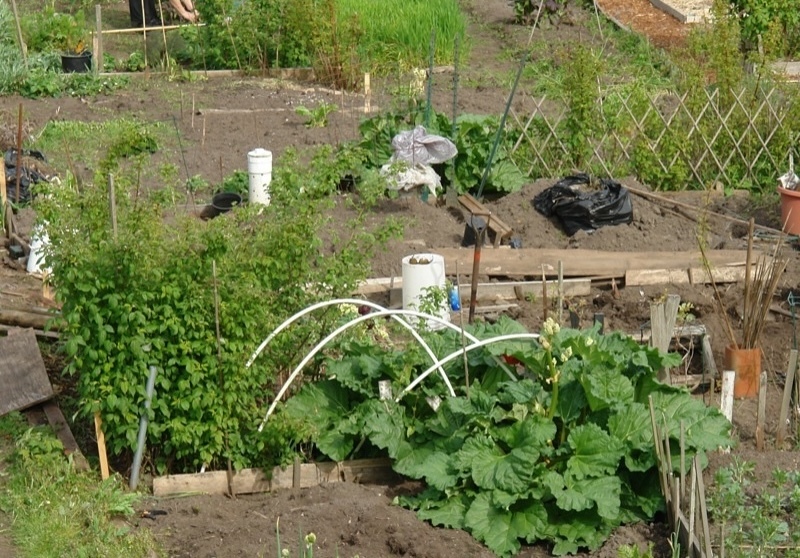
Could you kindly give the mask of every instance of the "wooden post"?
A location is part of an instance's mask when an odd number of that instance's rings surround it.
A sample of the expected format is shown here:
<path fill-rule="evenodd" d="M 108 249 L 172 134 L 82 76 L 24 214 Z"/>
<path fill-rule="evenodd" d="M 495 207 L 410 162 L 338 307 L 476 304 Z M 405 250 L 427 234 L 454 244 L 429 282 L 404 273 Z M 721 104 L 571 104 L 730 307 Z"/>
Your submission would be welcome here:
<path fill-rule="evenodd" d="M 792 349 L 790 352 L 789 362 L 786 374 L 782 403 L 781 404 L 776 434 L 776 443 L 777 449 L 783 449 L 783 446 L 788 426 L 788 413 L 791 400 L 791 396 L 794 384 L 794 377 L 797 366 L 798 354 L 798 350 Z"/>
<path fill-rule="evenodd" d="M 94 414 L 95 429 L 101 472 L 101 478 L 104 480 L 109 477 L 109 470 L 104 433 L 102 429 L 102 421 L 99 411 Z"/>
<path fill-rule="evenodd" d="M 559 326 L 562 324 L 563 316 L 563 306 L 564 302 L 563 283 L 564 270 L 563 265 L 563 261 L 559 259 L 558 264 L 558 296 L 557 300 L 558 308 L 557 313 Z"/>
<path fill-rule="evenodd" d="M 117 214 L 115 198 L 115 190 L 114 183 L 113 174 L 109 174 L 108 184 L 109 192 L 109 203 L 110 217 L 112 229 L 113 240 L 116 242 L 118 229 L 117 226 Z"/>
<path fill-rule="evenodd" d="M 0 217 L 2 217 L 4 230 L 3 232 L 5 237 L 10 237 L 11 230 L 10 225 L 6 218 L 6 207 L 8 199 L 7 196 L 7 190 L 5 168 L 5 164 L 0 161 Z"/>
<path fill-rule="evenodd" d="M 680 297 L 677 295 L 668 295 L 665 301 L 657 302 L 651 304 L 650 308 L 651 320 L 651 346 L 660 350 L 660 351 L 667 352 L 673 336 L 675 324 L 680 303 Z M 658 371 L 658 379 L 665 383 L 671 383 L 670 373 L 666 368 Z"/>
<path fill-rule="evenodd" d="M 365 97 L 364 104 L 364 113 L 367 114 L 371 112 L 371 92 L 370 73 L 364 73 L 364 93 Z"/>
<path fill-rule="evenodd" d="M 767 380 L 767 373 L 765 371 L 761 373 L 760 380 L 758 399 L 757 424 L 756 427 L 756 447 L 758 451 L 763 451 L 765 443 L 765 418 L 766 402 Z"/>
<path fill-rule="evenodd" d="M 16 180 L 15 203 L 19 204 L 20 196 L 20 183 L 22 171 L 22 137 L 23 115 L 23 103 L 19 104 L 18 118 L 17 141 L 16 164 Z"/>
<path fill-rule="evenodd" d="M 17 37 L 24 64 L 27 70 L 28 65 L 27 56 L 27 48 L 25 42 L 24 42 L 20 23 L 20 19 L 17 8 L 16 0 L 11 0 L 11 4 L 15 22 Z"/>
<path fill-rule="evenodd" d="M 698 472 L 697 481 L 698 495 L 700 518 L 702 522 L 702 547 L 704 547 L 705 556 L 711 558 L 713 555 L 710 533 L 710 528 L 708 520 L 708 513 L 706 501 L 704 484 L 702 472 Z M 702 471 L 698 455 L 694 456 L 694 466 L 698 471 Z"/>
<path fill-rule="evenodd" d="M 95 8 L 96 24 L 95 33 L 93 38 L 94 64 L 94 72 L 96 76 L 103 71 L 103 51 L 102 28 L 102 8 L 100 4 L 96 4 Z"/>
<path fill-rule="evenodd" d="M 542 266 L 542 295 L 543 317 L 543 321 L 547 321 L 548 317 L 548 308 L 547 285 L 545 269 L 544 263 Z"/>
<path fill-rule="evenodd" d="M 733 406 L 734 398 L 735 371 L 723 371 L 723 378 L 721 392 L 721 400 L 720 404 L 723 415 L 732 423 Z M 730 448 L 726 447 L 721 449 L 722 453 L 729 453 Z"/>

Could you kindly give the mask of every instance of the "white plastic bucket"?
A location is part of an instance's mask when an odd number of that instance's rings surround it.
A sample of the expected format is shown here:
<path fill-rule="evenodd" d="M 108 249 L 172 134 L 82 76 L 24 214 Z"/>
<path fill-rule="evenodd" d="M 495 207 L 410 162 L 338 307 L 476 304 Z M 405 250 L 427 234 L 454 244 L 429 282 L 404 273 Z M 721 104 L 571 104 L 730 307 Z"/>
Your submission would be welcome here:
<path fill-rule="evenodd" d="M 43 267 L 44 261 L 44 253 L 45 249 L 49 243 L 49 237 L 43 226 L 36 225 L 31 234 L 30 251 L 27 262 L 26 268 L 28 273 L 35 274 L 50 273 L 50 268 Z"/>
<path fill-rule="evenodd" d="M 446 280 L 444 260 L 443 256 L 436 254 L 415 254 L 402 258 L 402 289 L 403 309 L 421 311 L 420 301 L 426 297 L 427 289 L 432 287 L 446 289 Z M 433 312 L 434 315 L 438 315 L 442 320 L 449 321 L 450 317 L 449 305 L 445 291 L 442 305 L 438 312 Z M 443 328 L 442 324 L 431 322 L 427 326 L 434 331 Z"/>
<path fill-rule="evenodd" d="M 269 184 L 270 186 L 272 175 L 272 152 L 261 148 L 257 148 L 248 153 L 248 166 L 249 180 L 248 189 L 249 203 L 256 204 L 269 205 L 270 201 Z"/>

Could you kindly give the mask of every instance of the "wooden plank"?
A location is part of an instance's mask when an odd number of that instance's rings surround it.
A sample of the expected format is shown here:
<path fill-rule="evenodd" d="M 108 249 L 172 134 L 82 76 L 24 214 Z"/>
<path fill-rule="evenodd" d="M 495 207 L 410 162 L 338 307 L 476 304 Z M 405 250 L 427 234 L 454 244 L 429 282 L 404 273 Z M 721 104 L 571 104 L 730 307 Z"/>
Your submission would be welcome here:
<path fill-rule="evenodd" d="M 639 286 L 669 284 L 681 285 L 688 284 L 707 284 L 711 282 L 709 274 L 706 269 L 693 267 L 685 269 L 647 269 L 629 270 L 625 272 L 625 286 Z M 745 274 L 745 266 L 739 265 L 730 265 L 712 268 L 711 276 L 717 284 L 743 281 Z"/>
<path fill-rule="evenodd" d="M 504 282 L 490 282 L 478 283 L 477 292 L 478 300 L 482 301 L 495 300 L 518 300 L 523 299 L 527 296 L 540 296 L 542 289 L 542 281 L 506 281 Z M 384 294 L 388 292 L 390 297 L 390 306 L 397 302 L 402 300 L 402 277 L 368 279 L 359 286 L 355 294 L 361 296 L 372 294 Z M 586 278 L 575 278 L 562 280 L 563 296 L 589 296 L 591 292 L 591 280 Z M 458 286 L 462 302 L 468 301 L 471 285 L 466 283 Z M 556 290 L 558 286 L 558 280 L 548 280 L 548 289 Z"/>
<path fill-rule="evenodd" d="M 702 254 L 698 251 L 650 252 L 614 252 L 583 249 L 517 249 L 488 249 L 481 251 L 480 274 L 501 277 L 540 277 L 543 271 L 548 278 L 557 278 L 559 260 L 563 262 L 564 277 L 624 277 L 628 270 L 661 269 L 685 269 L 702 267 Z M 462 248 L 440 248 L 435 251 L 444 257 L 446 269 L 472 269 L 473 250 Z M 746 258 L 746 251 L 738 250 L 717 250 L 706 252 L 711 268 L 728 266 L 744 262 Z"/>
<path fill-rule="evenodd" d="M 494 247 L 497 248 L 505 238 L 509 237 L 512 233 L 512 228 L 501 220 L 484 206 L 470 194 L 465 194 L 458 197 L 459 203 L 472 215 L 484 217 L 487 221 L 487 228 L 495 233 L 494 243 Z"/>
<path fill-rule="evenodd" d="M 53 316 L 32 312 L 16 310 L 0 309 L 0 324 L 44 330 Z M 49 329 L 57 329 L 57 327 L 52 327 Z"/>
<path fill-rule="evenodd" d="M 629 270 L 624 273 L 625 286 L 638 286 L 659 285 L 666 284 L 681 285 L 690 283 L 689 273 L 688 269 L 643 269 L 638 270 Z"/>
<path fill-rule="evenodd" d="M 655 348 L 663 352 L 667 352 L 674 332 L 680 299 L 679 295 L 668 295 L 665 301 L 652 303 L 650 307 L 651 313 L 650 321 L 651 323 L 651 334 L 650 345 Z M 670 377 L 669 370 L 665 368 L 658 371 L 658 377 L 661 382 L 669 383 Z"/>
<path fill-rule="evenodd" d="M 330 462 L 303 464 L 299 466 L 299 488 L 305 488 L 335 482 L 380 483 L 398 479 L 391 467 L 391 462 L 387 459 L 363 459 L 338 463 Z M 162 496 L 179 493 L 194 492 L 217 494 L 228 494 L 227 471 L 203 472 L 205 473 L 171 475 L 154 478 L 153 486 L 154 496 Z M 275 467 L 270 480 L 261 469 L 246 469 L 233 473 L 232 484 L 234 494 L 245 494 L 265 492 L 298 486 L 294 468 L 282 469 Z"/>
<path fill-rule="evenodd" d="M 780 409 L 776 435 L 776 445 L 778 449 L 785 449 L 783 448 L 788 426 L 788 414 L 794 383 L 795 372 L 797 368 L 798 356 L 798 350 L 792 349 L 790 352 L 789 362 L 786 373 L 784 391 Z"/>
<path fill-rule="evenodd" d="M 102 429 L 102 421 L 100 413 L 96 412 L 94 416 L 96 438 L 98 449 L 98 455 L 100 463 L 101 475 L 102 480 L 109 478 L 109 468 L 104 433 Z"/>
<path fill-rule="evenodd" d="M 0 416 L 10 412 L 23 409 L 44 401 L 52 397 L 53 392 L 34 332 L 30 330 L 23 330 L 11 335 L 0 339 L 0 392 Z"/>
<path fill-rule="evenodd" d="M 701 284 L 708 284 L 712 282 L 711 279 L 713 276 L 713 280 L 716 284 L 737 282 L 745 280 L 746 265 L 727 265 L 729 266 L 712 267 L 710 276 L 707 269 L 701 268 L 690 268 L 689 273 L 690 283 L 694 285 Z"/>
<path fill-rule="evenodd" d="M 702 352 L 703 370 L 710 378 L 715 379 L 718 377 L 719 373 L 716 364 L 709 335 L 704 335 L 701 342 L 702 346 Z"/>
<path fill-rule="evenodd" d="M 75 468 L 80 471 L 88 471 L 90 468 L 88 462 L 81 452 L 79 447 L 60 408 L 54 401 L 50 400 L 42 404 L 42 408 L 47 418 L 49 424 L 64 447 L 65 454 L 72 457 Z"/>

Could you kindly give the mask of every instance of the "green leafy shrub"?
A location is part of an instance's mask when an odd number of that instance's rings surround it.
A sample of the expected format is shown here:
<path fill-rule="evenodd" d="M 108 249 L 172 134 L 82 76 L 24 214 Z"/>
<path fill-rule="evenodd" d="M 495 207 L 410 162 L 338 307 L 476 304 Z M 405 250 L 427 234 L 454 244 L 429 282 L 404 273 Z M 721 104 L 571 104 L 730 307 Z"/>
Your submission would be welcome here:
<path fill-rule="evenodd" d="M 304 167 L 288 156 L 275 171 L 271 185 L 272 203 L 268 208 L 242 207 L 206 223 L 176 210 L 170 192 L 143 190 L 125 173 L 115 176 L 118 232 L 112 235 L 104 175 L 78 189 L 54 186 L 44 191 L 38 207 L 53 242 L 47 261 L 52 264 L 54 284 L 62 305 L 67 372 L 76 376 L 84 417 L 99 411 L 103 417 L 110 454 L 129 457 L 135 446 L 148 366 L 157 366 L 158 373 L 148 432 L 150 459 L 160 473 L 216 466 L 230 456 L 236 467 L 272 464 L 288 459 L 287 446 L 271 446 L 272 442 L 291 437 L 291 430 L 273 437 L 257 433 L 255 419 L 274 390 L 280 374 L 304 344 L 315 338 L 328 321 L 326 317 L 298 328 L 249 370 L 243 365 L 266 334 L 290 314 L 322 298 L 347 294 L 366 276 L 372 251 L 382 238 L 380 232 L 365 228 L 359 219 L 337 227 L 341 234 L 324 233 L 336 251 L 329 256 L 322 255 L 321 239 L 328 220 L 324 216 L 337 185 L 320 162 Z M 219 301 L 219 341 L 216 334 L 215 299 Z M 365 205 L 356 205 L 356 214 L 365 215 Z M 172 216 L 167 224 L 162 221 L 166 211 Z M 124 152 L 112 145 L 117 158 Z"/>
<path fill-rule="evenodd" d="M 684 424 L 687 458 L 730 444 L 728 421 L 716 410 L 693 398 L 687 391 L 657 382 L 656 370 L 678 363 L 677 355 L 660 353 L 620 334 L 600 335 L 595 331 L 562 330 L 549 320 L 538 342 L 505 341 L 468 354 L 469 386 L 461 358 L 445 369 L 459 396 L 447 397 L 441 377 L 432 375 L 398 402 L 377 399 L 377 382 L 387 379 L 396 395 L 431 363 L 424 352 L 400 339 L 395 344 L 356 337 L 341 344 L 321 368 L 328 378 L 304 385 L 279 413 L 308 424 L 318 451 L 334 460 L 382 450 L 392 459 L 395 471 L 410 478 L 424 480 L 427 487 L 420 495 L 400 500 L 417 511 L 420 518 L 445 527 L 466 529 L 501 557 L 518 553 L 521 543 L 550 542 L 556 555 L 597 548 L 617 525 L 650 518 L 664 506 L 659 484 L 648 403 L 652 400 L 657 421 L 676 439 Z M 505 318 L 494 325 L 476 325 L 471 332 L 479 338 L 525 331 L 519 324 Z M 425 337 L 440 357 L 462 346 L 459 334 L 449 332 Z M 512 381 L 500 367 L 498 357 L 512 357 L 525 366 L 525 374 Z"/>

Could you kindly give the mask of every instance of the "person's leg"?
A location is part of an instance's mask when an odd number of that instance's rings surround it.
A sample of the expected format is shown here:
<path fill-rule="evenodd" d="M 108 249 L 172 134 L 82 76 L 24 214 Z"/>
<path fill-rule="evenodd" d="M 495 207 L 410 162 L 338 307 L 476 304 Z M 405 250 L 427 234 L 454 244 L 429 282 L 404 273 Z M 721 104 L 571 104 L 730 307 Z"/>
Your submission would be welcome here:
<path fill-rule="evenodd" d="M 142 4 L 141 0 L 129 0 L 129 8 L 131 23 L 132 27 L 142 27 L 144 20 L 144 15 L 142 12 Z M 147 4 L 147 0 L 145 0 L 145 5 Z"/>
<path fill-rule="evenodd" d="M 145 0 L 145 7 L 147 19 L 146 20 L 148 26 L 159 26 L 162 24 L 160 15 L 159 10 L 156 4 L 156 0 Z"/>

